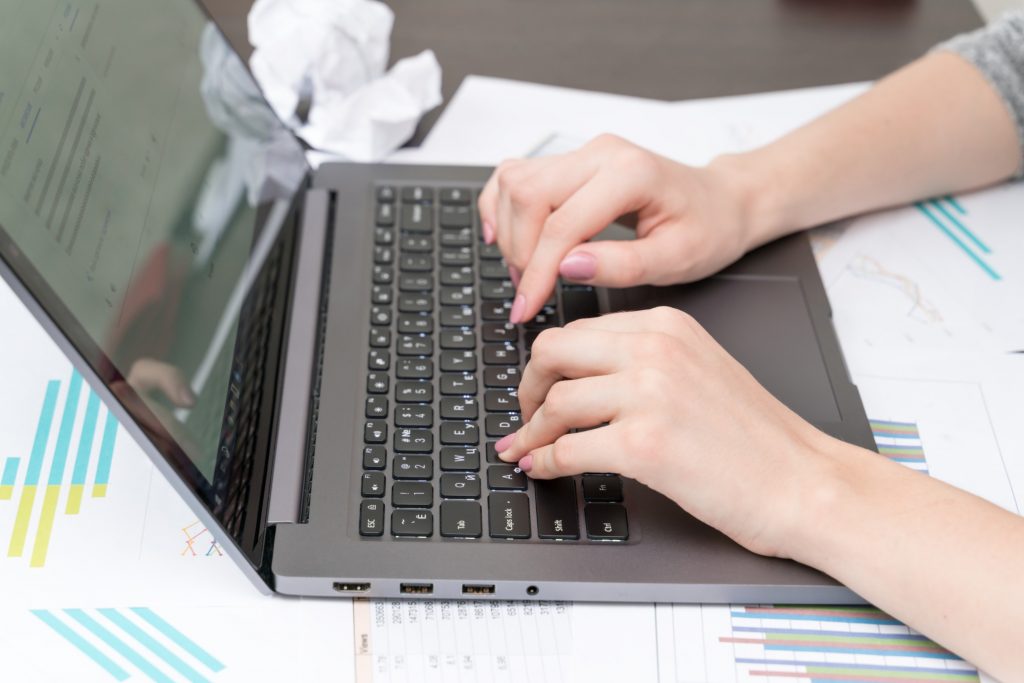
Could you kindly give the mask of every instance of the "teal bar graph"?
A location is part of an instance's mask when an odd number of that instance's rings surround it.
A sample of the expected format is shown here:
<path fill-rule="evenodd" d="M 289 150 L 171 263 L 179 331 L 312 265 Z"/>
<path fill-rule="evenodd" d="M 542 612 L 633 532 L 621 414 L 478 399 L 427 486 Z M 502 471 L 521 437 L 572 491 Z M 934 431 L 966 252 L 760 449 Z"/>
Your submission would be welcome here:
<path fill-rule="evenodd" d="M 110 473 L 111 466 L 118 425 L 115 417 L 108 411 L 105 422 L 92 496 L 101 497 L 105 496 Z"/>

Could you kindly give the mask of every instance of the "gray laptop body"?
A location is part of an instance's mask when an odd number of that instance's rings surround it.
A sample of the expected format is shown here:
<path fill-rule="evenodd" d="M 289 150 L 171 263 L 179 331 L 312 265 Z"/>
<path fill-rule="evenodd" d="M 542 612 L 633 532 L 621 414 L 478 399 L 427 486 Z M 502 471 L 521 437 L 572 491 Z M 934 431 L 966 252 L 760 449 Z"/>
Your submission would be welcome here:
<path fill-rule="evenodd" d="M 0 149 L 8 150 L 0 196 L 0 272 L 186 501 L 261 591 L 295 595 L 641 601 L 850 603 L 861 599 L 823 574 L 792 562 L 755 556 L 636 482 L 624 481 L 620 499 L 592 502 L 579 476 L 561 486 L 572 494 L 567 531 L 554 538 L 540 526 L 534 481 L 524 491 L 491 489 L 486 454 L 485 393 L 509 379 L 485 364 L 485 324 L 500 299 L 480 299 L 483 250 L 473 198 L 490 173 L 484 168 L 329 163 L 307 173 L 300 148 L 262 101 L 245 70 L 191 2 L 100 2 L 108 21 L 84 36 L 86 22 L 61 24 L 75 39 L 73 47 L 55 49 L 61 74 L 35 98 L 0 95 L 0 122 L 9 111 L 39 112 L 44 128 L 0 130 Z M 872 449 L 872 436 L 856 389 L 847 373 L 807 238 L 800 234 L 763 247 L 714 277 L 688 286 L 594 292 L 594 314 L 669 304 L 691 313 L 777 397 L 825 432 Z M 461 441 L 462 456 L 476 448 L 475 463 L 448 464 L 451 426 L 471 429 L 444 414 L 446 398 L 479 405 L 473 443 Z M 445 534 L 443 505 L 455 501 L 479 506 L 479 530 Z M 442 334 L 477 364 L 445 389 Z M 588 505 L 602 513 L 621 505 L 629 521 L 610 538 L 588 527 Z M 41 5 L 35 17 L 21 18 L 20 32 L 47 36 L 57 15 Z M 430 408 L 431 420 L 408 434 L 394 422 L 403 408 Z M 496 524 L 511 492 L 522 503 L 513 539 Z M 480 486 L 478 497 L 449 496 L 447 473 Z M 503 350 L 525 359 L 531 328 L 521 328 Z M 453 289 L 440 282 L 458 270 L 473 279 Z M 432 395 L 400 399 L 410 382 Z M 567 295 L 559 290 L 551 317 L 557 322 Z M 429 310 L 401 311 L 426 296 Z M 26 57 L 25 80 L 42 65 Z M 428 288 L 416 285 L 425 274 L 439 279 Z M 615 225 L 604 237 L 629 238 Z M 408 378 L 429 365 L 430 377 Z"/>

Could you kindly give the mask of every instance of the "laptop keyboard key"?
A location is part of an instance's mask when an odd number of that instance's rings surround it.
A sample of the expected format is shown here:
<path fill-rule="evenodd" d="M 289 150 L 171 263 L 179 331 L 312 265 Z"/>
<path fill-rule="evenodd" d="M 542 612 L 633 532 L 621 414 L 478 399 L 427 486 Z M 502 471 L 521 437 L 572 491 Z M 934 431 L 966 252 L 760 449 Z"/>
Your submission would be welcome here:
<path fill-rule="evenodd" d="M 442 306 L 440 312 L 440 323 L 442 327 L 472 327 L 475 322 L 475 318 L 474 309 L 470 306 L 464 306 L 460 307 L 454 306 Z"/>
<path fill-rule="evenodd" d="M 364 442 L 368 444 L 382 444 L 386 442 L 388 430 L 387 423 L 382 421 L 377 421 L 371 420 L 364 423 Z"/>
<path fill-rule="evenodd" d="M 480 467 L 480 460 L 479 449 L 475 447 L 464 447 L 446 446 L 441 449 L 439 460 L 441 470 L 446 471 L 478 471 Z"/>
<path fill-rule="evenodd" d="M 402 206 L 401 215 L 400 228 L 404 231 L 412 233 L 428 233 L 432 232 L 432 212 L 429 206 L 425 206 L 420 204 L 407 204 Z"/>
<path fill-rule="evenodd" d="M 371 395 L 366 398 L 365 403 L 365 418 L 386 418 L 388 413 L 388 400 L 385 396 Z"/>
<path fill-rule="evenodd" d="M 440 284 L 448 286 L 464 286 L 473 284 L 473 269 L 469 266 L 460 267 L 442 268 L 440 274 Z"/>
<path fill-rule="evenodd" d="M 398 455 L 394 458 L 392 471 L 393 477 L 397 480 L 430 480 L 433 476 L 433 461 L 429 456 L 417 455 Z"/>
<path fill-rule="evenodd" d="M 396 383 L 395 392 L 395 401 L 401 403 L 429 403 L 433 401 L 433 386 L 431 383 L 422 381 L 401 381 Z"/>
<path fill-rule="evenodd" d="M 430 313 L 433 309 L 433 297 L 428 294 L 402 294 L 398 300 L 398 311 L 401 313 Z"/>
<path fill-rule="evenodd" d="M 519 353 L 515 346 L 502 344 L 486 344 L 483 348 L 483 353 L 484 363 L 488 365 L 518 365 L 519 361 Z"/>
<path fill-rule="evenodd" d="M 406 235 L 400 239 L 400 248 L 403 253 L 431 253 L 433 250 L 433 240 L 430 236 L 420 235 Z"/>
<path fill-rule="evenodd" d="M 480 504 L 474 501 L 445 501 L 440 506 L 440 534 L 445 537 L 479 538 L 482 534 L 482 514 Z"/>
<path fill-rule="evenodd" d="M 450 248 L 467 247 L 472 245 L 472 228 L 464 228 L 462 229 L 448 229 L 441 232 L 439 243 L 442 248 Z"/>
<path fill-rule="evenodd" d="M 374 246 L 374 263 L 378 265 L 390 265 L 394 259 L 394 252 L 392 248 L 387 246 Z"/>
<path fill-rule="evenodd" d="M 433 375 L 433 363 L 430 359 L 412 358 L 400 358 L 396 364 L 396 376 L 400 379 L 431 379 Z"/>
<path fill-rule="evenodd" d="M 446 350 L 441 352 L 440 357 L 440 368 L 442 372 L 475 372 L 477 365 L 477 358 L 475 353 L 471 351 L 464 351 Z"/>
<path fill-rule="evenodd" d="M 410 186 L 402 188 L 401 196 L 403 203 L 432 203 L 434 198 L 434 192 L 433 188 L 421 186 Z"/>
<path fill-rule="evenodd" d="M 520 409 L 517 393 L 504 390 L 487 390 L 485 393 L 485 409 L 489 412 L 518 412 Z"/>
<path fill-rule="evenodd" d="M 499 458 L 495 447 L 496 441 L 486 441 L 485 447 L 486 461 L 490 464 L 503 464 L 504 462 Z"/>
<path fill-rule="evenodd" d="M 363 450 L 363 468 L 370 470 L 383 470 L 386 466 L 386 449 L 382 446 L 366 446 Z"/>
<path fill-rule="evenodd" d="M 476 336 L 474 332 L 465 330 L 456 330 L 446 329 L 441 331 L 440 336 L 440 348 L 448 350 L 472 350 L 476 348 Z"/>
<path fill-rule="evenodd" d="M 391 335 L 390 329 L 382 327 L 371 327 L 369 342 L 371 347 L 380 348 L 386 348 L 390 347 Z"/>
<path fill-rule="evenodd" d="M 475 395 L 478 391 L 476 376 L 473 374 L 465 374 L 445 373 L 440 376 L 440 393 L 443 395 Z"/>
<path fill-rule="evenodd" d="M 494 243 L 495 244 L 481 244 L 479 248 L 479 258 L 482 260 L 499 260 L 503 258 L 498 244 Z"/>
<path fill-rule="evenodd" d="M 382 501 L 374 500 L 366 500 L 361 503 L 360 510 L 359 533 L 364 536 L 379 536 L 383 534 L 384 528 L 384 517 L 385 505 Z"/>
<path fill-rule="evenodd" d="M 424 481 L 397 481 L 392 486 L 392 504 L 396 507 L 430 507 L 433 503 L 433 487 L 431 483 Z"/>
<path fill-rule="evenodd" d="M 412 314 L 399 314 L 397 321 L 398 332 L 402 334 L 431 334 L 433 331 L 433 318 L 428 316 Z"/>
<path fill-rule="evenodd" d="M 447 473 L 442 475 L 440 479 L 440 497 L 447 498 L 479 499 L 481 496 L 481 488 L 480 479 L 477 474 L 469 472 L 470 473 Z"/>
<path fill-rule="evenodd" d="M 488 487 L 493 490 L 516 490 L 525 491 L 527 488 L 527 477 L 519 468 L 512 465 L 494 465 L 487 468 L 487 475 Z"/>
<path fill-rule="evenodd" d="M 439 200 L 442 205 L 452 205 L 467 206 L 471 203 L 472 193 L 468 188 L 442 188 L 440 192 Z"/>
<path fill-rule="evenodd" d="M 391 304 L 393 296 L 393 291 L 391 287 L 383 285 L 373 285 L 371 292 L 371 303 L 378 305 L 387 305 Z"/>
<path fill-rule="evenodd" d="M 434 282 L 432 274 L 402 274 L 399 279 L 399 290 L 402 292 L 432 292 L 434 287 Z"/>
<path fill-rule="evenodd" d="M 439 223 L 442 228 L 447 229 L 460 229 L 472 226 L 472 215 L 468 206 L 442 206 L 439 213 Z"/>
<path fill-rule="evenodd" d="M 515 343 L 518 338 L 518 329 L 513 325 L 509 323 L 496 323 L 490 322 L 482 325 L 482 337 L 484 342 L 494 342 Z"/>
<path fill-rule="evenodd" d="M 480 290 L 481 299 L 486 300 L 502 300 L 511 299 L 515 293 L 515 288 L 511 281 L 505 280 L 503 281 L 487 281 L 482 284 Z"/>
<path fill-rule="evenodd" d="M 399 270 L 404 273 L 419 273 L 421 272 L 428 273 L 433 270 L 432 258 L 428 255 L 416 254 L 403 254 L 399 261 Z"/>
<path fill-rule="evenodd" d="M 579 538 L 579 517 L 577 507 L 574 478 L 568 477 L 550 480 L 534 480 L 534 495 L 536 511 L 538 537 L 542 539 L 551 539 L 574 540 Z"/>
<path fill-rule="evenodd" d="M 584 499 L 588 502 L 620 502 L 623 498 L 623 481 L 618 475 L 589 474 L 582 477 Z"/>
<path fill-rule="evenodd" d="M 432 427 L 433 419 L 433 411 L 432 407 L 425 405 L 402 405 L 395 408 L 395 427 L 425 428 Z"/>
<path fill-rule="evenodd" d="M 391 186 L 381 186 L 377 188 L 377 194 L 376 194 L 378 202 L 394 203 L 396 198 L 395 188 Z"/>
<path fill-rule="evenodd" d="M 382 306 L 373 306 L 371 309 L 370 321 L 372 325 L 385 326 L 390 325 L 392 316 L 390 308 Z"/>
<path fill-rule="evenodd" d="M 373 269 L 372 280 L 374 284 L 384 285 L 392 283 L 394 279 L 394 272 L 392 266 L 379 265 L 375 265 Z"/>
<path fill-rule="evenodd" d="M 521 417 L 519 413 L 505 413 L 507 414 L 488 415 L 485 420 L 485 429 L 487 437 L 502 437 L 517 431 L 521 425 Z"/>
<path fill-rule="evenodd" d="M 595 503 L 585 505 L 584 513 L 588 539 L 592 540 L 623 541 L 628 540 L 628 525 L 626 511 L 622 505 L 611 503 Z"/>
<path fill-rule="evenodd" d="M 481 309 L 481 316 L 484 321 L 497 322 L 507 322 L 511 309 L 511 302 L 507 301 L 487 301 L 482 304 Z"/>
<path fill-rule="evenodd" d="M 429 537 L 433 535 L 433 513 L 429 510 L 415 510 L 401 509 L 392 511 L 391 525 L 392 535 L 400 537 Z"/>
<path fill-rule="evenodd" d="M 514 388 L 518 387 L 520 379 L 520 370 L 516 367 L 486 367 L 484 371 L 484 383 L 486 388 Z"/>
<path fill-rule="evenodd" d="M 370 370 L 385 371 L 390 367 L 390 355 L 389 351 L 381 349 L 371 349 L 368 354 L 368 367 Z"/>
<path fill-rule="evenodd" d="M 388 394 L 390 379 L 386 373 L 370 372 L 367 377 L 367 392 L 374 394 Z"/>
<path fill-rule="evenodd" d="M 401 335 L 396 345 L 396 350 L 399 356 L 429 356 L 433 354 L 433 341 L 431 337 L 414 335 Z"/>
<path fill-rule="evenodd" d="M 509 280 L 509 272 L 507 266 L 501 261 L 495 261 L 482 261 L 480 267 L 480 278 L 483 280 Z"/>
<path fill-rule="evenodd" d="M 385 475 L 381 472 L 367 472 L 362 475 L 361 486 L 361 493 L 364 498 L 379 498 L 384 496 L 386 479 Z"/>
<path fill-rule="evenodd" d="M 529 500 L 525 494 L 519 493 L 493 493 L 488 496 L 489 520 L 489 535 L 494 538 L 517 539 L 527 539 L 531 537 L 530 523 Z"/>
<path fill-rule="evenodd" d="M 446 287 L 442 286 L 439 293 L 439 301 L 442 305 L 461 306 L 470 306 L 475 303 L 474 288 L 468 285 L 459 287 Z"/>
<path fill-rule="evenodd" d="M 393 437 L 393 448 L 396 453 L 430 453 L 433 449 L 433 435 L 431 430 L 402 428 L 397 430 Z"/>
<path fill-rule="evenodd" d="M 443 445 L 477 445 L 479 442 L 479 431 L 477 425 L 471 422 L 442 422 L 440 428 L 440 440 Z"/>
<path fill-rule="evenodd" d="M 446 420 L 477 420 L 479 413 L 477 400 L 473 398 L 455 397 L 447 397 L 440 400 L 440 409 L 441 419 Z"/>
<path fill-rule="evenodd" d="M 471 266 L 473 262 L 473 255 L 471 247 L 463 247 L 455 249 L 445 249 L 440 251 L 439 259 L 441 266 L 447 267 L 454 266 Z"/>

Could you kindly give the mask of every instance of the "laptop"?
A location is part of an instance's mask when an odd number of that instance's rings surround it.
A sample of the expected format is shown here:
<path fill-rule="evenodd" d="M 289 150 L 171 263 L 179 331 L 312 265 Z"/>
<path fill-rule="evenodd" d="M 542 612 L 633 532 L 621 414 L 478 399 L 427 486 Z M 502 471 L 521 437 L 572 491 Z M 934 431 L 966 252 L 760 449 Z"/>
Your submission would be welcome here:
<path fill-rule="evenodd" d="M 671 304 L 692 314 L 776 396 L 827 433 L 871 449 L 872 439 L 859 396 L 846 371 L 823 288 L 806 237 L 797 235 L 763 247 L 716 276 L 690 286 L 605 290 L 562 283 L 539 315 L 519 327 L 506 322 L 514 291 L 498 249 L 481 242 L 476 200 L 490 168 L 327 163 L 310 171 L 301 146 L 266 104 L 244 66 L 200 8 L 188 0 L 104 0 L 84 6 L 41 0 L 6 9 L 0 41 L 0 272 L 258 590 L 292 595 L 628 601 L 851 603 L 861 598 L 812 568 L 751 554 L 640 484 L 607 472 L 537 483 L 494 456 L 494 442 L 520 425 L 516 389 L 535 337 L 545 328 L 612 311 Z M 614 225 L 605 238 L 629 237 Z"/>

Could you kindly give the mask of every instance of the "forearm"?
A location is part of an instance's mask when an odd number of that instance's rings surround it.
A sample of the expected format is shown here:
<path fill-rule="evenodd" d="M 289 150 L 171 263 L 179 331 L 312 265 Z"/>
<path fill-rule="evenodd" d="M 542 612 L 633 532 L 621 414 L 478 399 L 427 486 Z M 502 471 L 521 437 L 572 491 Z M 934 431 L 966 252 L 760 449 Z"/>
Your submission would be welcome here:
<path fill-rule="evenodd" d="M 924 197 L 986 186 L 1009 178 L 1020 167 L 1020 148 L 1013 119 L 1002 99 L 976 68 L 957 55 L 937 51 L 888 76 L 863 95 L 769 145 L 747 153 L 721 157 L 711 164 L 734 182 L 745 205 L 751 247 L 791 232 L 854 214 L 905 203 Z"/>
<path fill-rule="evenodd" d="M 1024 561 L 1024 520 L 975 496 L 851 446 L 845 444 L 833 446 L 833 476 L 827 477 L 802 516 L 808 521 L 794 534 L 792 556 L 837 578 L 866 599 L 1002 680 L 1024 680 L 1024 652 L 1019 639 L 1024 630 L 1024 580 L 1020 579 Z"/>

